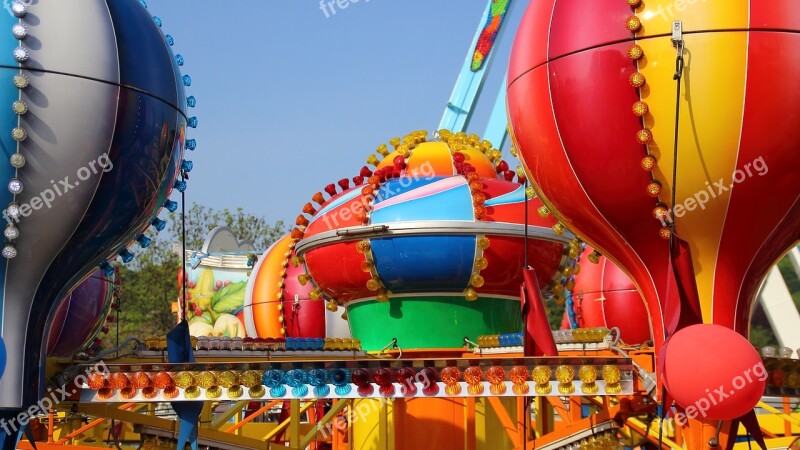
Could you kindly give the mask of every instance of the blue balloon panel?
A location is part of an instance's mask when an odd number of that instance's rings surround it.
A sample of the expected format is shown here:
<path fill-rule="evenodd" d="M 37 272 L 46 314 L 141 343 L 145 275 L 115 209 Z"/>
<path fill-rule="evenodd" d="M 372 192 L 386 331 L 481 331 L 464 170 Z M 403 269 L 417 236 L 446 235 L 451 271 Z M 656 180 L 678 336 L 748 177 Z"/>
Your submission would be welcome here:
<path fill-rule="evenodd" d="M 387 182 L 376 199 L 371 214 L 371 223 L 385 223 L 430 220 L 474 221 L 473 199 L 467 181 L 462 177 L 450 177 L 436 180 L 393 179 Z"/>
<path fill-rule="evenodd" d="M 179 72 L 173 55 L 161 32 L 146 9 L 142 8 L 138 2 L 117 0 L 107 1 L 108 9 L 115 27 L 120 71 L 120 84 L 124 86 L 133 86 L 172 105 L 176 109 L 184 112 L 186 103 L 183 89 L 178 87 L 176 76 Z"/>
<path fill-rule="evenodd" d="M 475 256 L 476 236 L 415 236 L 371 239 L 371 246 L 377 272 L 384 286 L 394 293 L 432 292 L 439 291 L 462 291 L 469 283 Z"/>

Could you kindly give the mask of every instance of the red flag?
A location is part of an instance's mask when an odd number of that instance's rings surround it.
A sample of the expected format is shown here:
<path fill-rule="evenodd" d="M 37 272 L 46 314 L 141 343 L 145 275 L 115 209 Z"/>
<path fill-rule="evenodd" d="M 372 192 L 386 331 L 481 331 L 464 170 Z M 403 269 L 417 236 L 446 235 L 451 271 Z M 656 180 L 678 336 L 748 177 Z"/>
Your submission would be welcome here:
<path fill-rule="evenodd" d="M 525 356 L 556 356 L 558 353 L 549 323 L 534 269 L 523 269 L 523 282 L 521 286 L 522 317 L 524 322 L 525 347 Z"/>
<path fill-rule="evenodd" d="M 703 323 L 698 292 L 693 267 L 690 249 L 687 243 L 676 236 L 673 236 L 671 259 L 668 271 L 668 281 L 665 305 L 665 320 L 667 338 L 680 329 L 696 324 Z"/>

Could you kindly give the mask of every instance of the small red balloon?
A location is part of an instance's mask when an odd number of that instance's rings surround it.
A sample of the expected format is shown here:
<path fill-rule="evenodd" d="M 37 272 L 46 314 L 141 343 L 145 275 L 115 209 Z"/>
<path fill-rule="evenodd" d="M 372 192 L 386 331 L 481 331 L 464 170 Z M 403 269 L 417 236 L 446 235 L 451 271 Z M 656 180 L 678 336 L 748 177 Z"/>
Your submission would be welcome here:
<path fill-rule="evenodd" d="M 700 324 L 681 329 L 666 341 L 661 353 L 663 360 L 663 382 L 670 395 L 682 407 L 689 418 L 704 418 L 712 420 L 730 420 L 740 417 L 754 408 L 764 393 L 768 374 L 763 362 L 754 347 L 746 338 L 729 328 L 712 324 Z"/>
<path fill-rule="evenodd" d="M 609 327 L 616 327 L 620 329 L 621 340 L 629 344 L 640 344 L 651 339 L 649 316 L 644 302 L 632 280 L 617 266 L 605 257 L 601 257 L 597 264 L 589 263 L 588 256 L 593 249 L 587 248 L 579 261 L 581 272 L 575 276 L 575 285 L 573 295 L 578 324 L 580 328 Z"/>

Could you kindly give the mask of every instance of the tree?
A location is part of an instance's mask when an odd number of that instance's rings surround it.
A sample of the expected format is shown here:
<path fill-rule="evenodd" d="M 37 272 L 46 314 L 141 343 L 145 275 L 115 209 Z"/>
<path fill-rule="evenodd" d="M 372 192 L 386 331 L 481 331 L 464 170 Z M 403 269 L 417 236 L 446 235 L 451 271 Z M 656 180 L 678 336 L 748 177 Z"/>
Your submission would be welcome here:
<path fill-rule="evenodd" d="M 175 323 L 175 314 L 171 310 L 171 305 L 179 297 L 177 272 L 181 265 L 180 257 L 172 251 L 173 242 L 182 243 L 182 227 L 181 216 L 178 212 L 168 215 L 168 233 L 157 234 L 151 230 L 147 233 L 153 240 L 149 249 L 138 251 L 136 263 L 119 268 L 122 281 L 122 295 L 120 299 L 120 339 L 132 335 L 142 338 L 152 335 L 164 335 Z M 241 208 L 232 211 L 228 209 L 218 210 L 195 203 L 186 212 L 185 222 L 187 251 L 200 250 L 208 232 L 218 226 L 228 226 L 240 240 L 251 240 L 258 251 L 265 251 L 269 245 L 287 232 L 285 225 L 281 220 L 270 225 L 265 218 L 248 213 Z"/>

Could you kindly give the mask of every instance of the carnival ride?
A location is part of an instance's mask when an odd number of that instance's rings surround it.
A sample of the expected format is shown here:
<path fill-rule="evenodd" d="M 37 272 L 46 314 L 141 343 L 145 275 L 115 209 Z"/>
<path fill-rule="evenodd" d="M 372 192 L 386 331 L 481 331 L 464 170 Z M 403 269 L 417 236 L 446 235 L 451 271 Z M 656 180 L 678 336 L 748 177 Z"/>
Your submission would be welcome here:
<path fill-rule="evenodd" d="M 796 245 L 798 184 L 790 172 L 797 164 L 796 87 L 770 81 L 800 70 L 789 49 L 796 48 L 800 17 L 788 1 L 697 2 L 676 14 L 670 2 L 654 0 L 531 1 L 517 33 L 506 83 L 495 103 L 484 140 L 466 130 L 512 0 L 490 0 L 437 132 L 415 131 L 379 146 L 356 175 L 325 186 L 302 208 L 294 229 L 263 253 L 224 229 L 213 230 L 202 249 L 179 249 L 186 264 L 178 275 L 178 326 L 168 335 L 128 340 L 100 353 L 92 347 L 121 289 L 109 256 L 132 259 L 128 244 L 150 245 L 144 228 L 163 229 L 157 209 L 177 210 L 169 191 L 184 191 L 191 164 L 181 153 L 196 146 L 184 133 L 198 122 L 185 111 L 196 102 L 183 93 L 192 80 L 179 72 L 184 57 L 172 54 L 173 41 L 142 1 L 118 0 L 82 5 L 80 15 L 72 2 L 16 2 L 10 5 L 6 75 L 13 127 L 5 146 L 10 157 L 8 215 L 32 205 L 49 180 L 77 173 L 82 182 L 69 201 L 58 202 L 7 226 L 2 338 L 5 360 L 0 386 L 4 448 L 30 448 L 121 446 L 182 449 L 185 442 L 216 448 L 483 449 L 745 448 L 765 435 L 768 448 L 788 448 L 800 436 L 800 415 L 791 412 L 800 393 L 800 360 L 791 356 L 797 312 L 774 278 L 767 282 L 767 310 L 784 348 L 756 351 L 745 339 L 756 291 L 777 259 Z M 101 159 L 122 169 L 83 179 L 81 164 Z M 565 304 L 564 330 L 549 330 L 545 308 Z M 90 132 L 67 119 L 77 109 L 92 121 Z M 92 29 L 107 40 L 62 32 L 66 29 Z M 512 158 L 503 157 L 508 113 Z M 722 192 L 708 190 L 717 178 L 732 183 Z M 747 180 L 736 178 L 750 166 Z"/>

